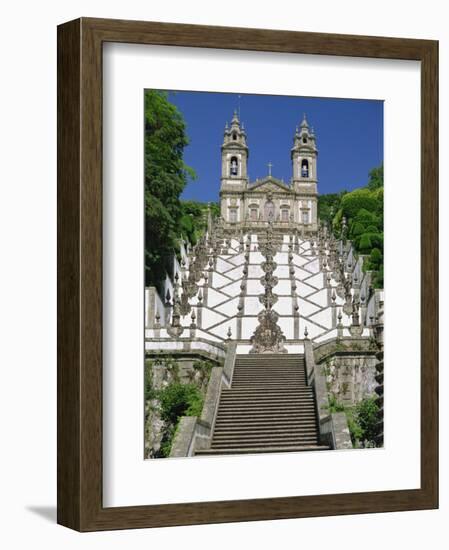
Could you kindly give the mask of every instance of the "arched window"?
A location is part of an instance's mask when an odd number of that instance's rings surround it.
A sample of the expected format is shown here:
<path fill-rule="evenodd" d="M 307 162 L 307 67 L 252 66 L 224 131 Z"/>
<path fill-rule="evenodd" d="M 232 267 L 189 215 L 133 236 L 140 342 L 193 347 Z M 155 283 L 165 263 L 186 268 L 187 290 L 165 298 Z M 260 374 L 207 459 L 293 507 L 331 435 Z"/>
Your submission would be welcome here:
<path fill-rule="evenodd" d="M 281 211 L 281 221 L 286 222 L 290 221 L 289 220 L 289 210 L 285 208 L 284 207 Z"/>
<path fill-rule="evenodd" d="M 309 211 L 307 210 L 303 210 L 302 213 L 302 223 L 304 224 L 308 224 L 309 222 Z"/>
<path fill-rule="evenodd" d="M 258 209 L 255 207 L 251 207 L 250 210 L 250 217 L 251 221 L 257 221 L 258 217 Z"/>
<path fill-rule="evenodd" d="M 234 132 L 232 135 L 232 140 L 235 140 L 233 141 L 237 140 L 237 134 Z"/>
<path fill-rule="evenodd" d="M 302 140 L 303 143 L 306 144 L 307 144 L 307 140 L 308 141 L 306 136 L 304 136 Z"/>
<path fill-rule="evenodd" d="M 237 176 L 238 174 L 238 161 L 237 157 L 233 156 L 230 161 L 230 175 L 233 176 Z"/>
<path fill-rule="evenodd" d="M 309 164 L 307 159 L 303 159 L 301 163 L 301 176 L 307 178 L 309 177 Z"/>
<path fill-rule="evenodd" d="M 231 208 L 229 212 L 229 219 L 230 223 L 236 223 L 237 221 L 237 209 L 235 208 Z"/>

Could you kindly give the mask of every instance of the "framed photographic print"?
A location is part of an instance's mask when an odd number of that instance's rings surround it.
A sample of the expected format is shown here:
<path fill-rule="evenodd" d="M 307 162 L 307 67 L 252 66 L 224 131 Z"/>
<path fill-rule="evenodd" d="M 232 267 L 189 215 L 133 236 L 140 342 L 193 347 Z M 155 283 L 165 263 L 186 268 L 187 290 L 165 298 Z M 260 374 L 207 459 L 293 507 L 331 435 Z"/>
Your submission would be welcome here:
<path fill-rule="evenodd" d="M 438 502 L 437 212 L 438 154 L 438 43 L 433 41 L 81 18 L 58 27 L 58 523 L 82 531 L 226 522 L 437 508 Z"/>

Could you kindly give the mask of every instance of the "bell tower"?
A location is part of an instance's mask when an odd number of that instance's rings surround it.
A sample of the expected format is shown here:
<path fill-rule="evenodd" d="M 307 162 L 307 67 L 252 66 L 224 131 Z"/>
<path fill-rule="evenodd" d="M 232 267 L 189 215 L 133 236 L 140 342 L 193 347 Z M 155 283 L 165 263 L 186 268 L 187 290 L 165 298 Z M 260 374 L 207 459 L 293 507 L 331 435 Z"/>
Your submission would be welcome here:
<path fill-rule="evenodd" d="M 247 164 L 249 153 L 246 140 L 246 134 L 243 125 L 241 123 L 235 110 L 230 127 L 226 123 L 223 143 L 221 149 L 222 163 L 221 190 L 237 190 L 242 191 L 247 188 L 248 183 Z"/>
<path fill-rule="evenodd" d="M 291 151 L 294 187 L 298 192 L 302 189 L 313 190 L 316 194 L 317 180 L 317 161 L 318 151 L 316 145 L 316 138 L 312 128 L 311 130 L 306 119 L 305 113 L 299 128 L 297 127 L 294 139 L 294 145 Z"/>
<path fill-rule="evenodd" d="M 230 126 L 226 123 L 223 142 L 221 149 L 221 154 L 222 164 L 220 193 L 221 213 L 222 219 L 229 224 L 239 224 L 244 220 L 243 195 L 249 184 L 247 166 L 249 153 L 246 140 L 246 134 L 243 125 L 240 121 L 236 111 L 235 110 Z"/>
<path fill-rule="evenodd" d="M 317 184 L 318 180 L 317 175 L 317 159 L 318 153 L 314 131 L 309 126 L 304 112 L 303 119 L 299 127 L 296 128 L 293 146 L 291 150 L 292 168 L 292 177 L 291 186 L 297 195 L 299 206 L 299 210 L 297 214 L 297 218 L 304 228 L 314 232 L 317 228 Z"/>

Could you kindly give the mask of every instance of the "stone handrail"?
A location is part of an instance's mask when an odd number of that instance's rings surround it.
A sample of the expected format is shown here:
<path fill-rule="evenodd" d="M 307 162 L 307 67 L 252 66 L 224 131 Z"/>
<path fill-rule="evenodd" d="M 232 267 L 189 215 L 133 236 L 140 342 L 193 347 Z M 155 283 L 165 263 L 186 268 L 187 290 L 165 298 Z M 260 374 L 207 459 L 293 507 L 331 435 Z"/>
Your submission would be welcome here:
<path fill-rule="evenodd" d="M 316 366 L 314 356 L 313 345 L 310 340 L 304 340 L 304 347 L 306 371 L 308 384 L 314 386 L 316 402 L 316 411 L 319 422 L 320 444 L 328 445 L 333 449 L 345 449 L 352 448 L 352 444 L 346 416 L 344 412 L 329 414 L 328 409 L 329 403 L 326 383 L 326 379 L 320 369 Z"/>
<path fill-rule="evenodd" d="M 232 381 L 236 352 L 236 342 L 230 342 L 227 347 L 227 352 L 224 367 L 213 367 L 210 376 L 206 392 L 202 413 L 200 418 L 192 416 L 184 416 L 180 419 L 173 442 L 170 457 L 181 457 L 192 456 L 196 450 L 208 448 L 210 445 L 215 423 L 221 392 L 223 385 L 229 387 Z"/>

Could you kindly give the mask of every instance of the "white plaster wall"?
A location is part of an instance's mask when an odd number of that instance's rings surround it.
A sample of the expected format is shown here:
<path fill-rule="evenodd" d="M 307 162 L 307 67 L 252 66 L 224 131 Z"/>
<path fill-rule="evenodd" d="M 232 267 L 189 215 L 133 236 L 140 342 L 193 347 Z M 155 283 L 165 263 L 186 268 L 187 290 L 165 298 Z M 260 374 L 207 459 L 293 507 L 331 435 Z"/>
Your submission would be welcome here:
<path fill-rule="evenodd" d="M 283 297 L 279 296 L 277 301 L 273 307 L 273 308 L 278 314 L 291 316 L 292 314 L 292 298 L 290 297 Z M 292 319 L 290 321 L 292 324 Z"/>
<path fill-rule="evenodd" d="M 209 289 L 208 287 L 207 300 L 207 307 L 208 307 L 212 308 L 230 298 L 230 295 L 221 291 L 219 291 L 214 288 L 210 287 Z"/>
<path fill-rule="evenodd" d="M 287 339 L 293 339 L 294 335 L 294 328 L 290 318 L 286 318 L 280 317 L 278 321 L 278 325 L 279 325 L 284 335 Z"/>
<path fill-rule="evenodd" d="M 277 285 L 273 288 L 273 292 L 277 294 L 278 295 L 291 295 L 291 281 L 287 279 L 283 279 L 279 280 Z"/>
<path fill-rule="evenodd" d="M 328 305 L 328 292 L 326 288 L 312 294 L 308 295 L 308 300 L 309 300 L 313 302 L 322 307 L 327 307 Z"/>
<path fill-rule="evenodd" d="M 254 278 L 258 279 L 264 275 L 264 272 L 259 264 L 257 265 L 251 264 L 249 265 L 248 266 L 248 278 Z"/>
<path fill-rule="evenodd" d="M 260 302 L 258 297 L 245 297 L 244 302 L 244 311 L 245 315 L 256 315 L 263 309 L 263 305 Z"/>
<path fill-rule="evenodd" d="M 258 325 L 258 321 L 257 317 L 244 317 L 242 320 L 242 339 L 250 339 Z"/>
<path fill-rule="evenodd" d="M 247 294 L 250 295 L 259 295 L 263 292 L 263 288 L 259 280 L 257 279 L 248 279 L 247 282 Z"/>
<path fill-rule="evenodd" d="M 230 282 L 232 282 L 232 280 L 227 277 L 225 277 L 216 271 L 215 271 L 213 272 L 212 273 L 212 287 L 216 289 L 219 289 Z"/>
<path fill-rule="evenodd" d="M 310 320 L 315 322 L 329 329 L 333 328 L 332 327 L 332 311 L 330 307 L 326 309 L 318 312 L 310 316 Z"/>
<path fill-rule="evenodd" d="M 239 300 L 238 296 L 229 301 L 222 304 L 216 308 L 216 311 L 220 313 L 225 315 L 230 316 L 236 315 L 238 311 L 237 308 Z"/>
<path fill-rule="evenodd" d="M 215 310 L 203 307 L 202 310 L 202 322 L 201 326 L 206 329 L 218 323 L 223 322 L 227 317 L 219 313 Z"/>

